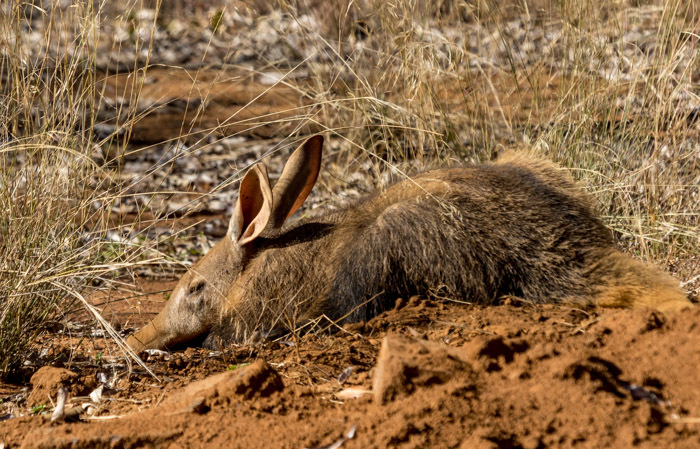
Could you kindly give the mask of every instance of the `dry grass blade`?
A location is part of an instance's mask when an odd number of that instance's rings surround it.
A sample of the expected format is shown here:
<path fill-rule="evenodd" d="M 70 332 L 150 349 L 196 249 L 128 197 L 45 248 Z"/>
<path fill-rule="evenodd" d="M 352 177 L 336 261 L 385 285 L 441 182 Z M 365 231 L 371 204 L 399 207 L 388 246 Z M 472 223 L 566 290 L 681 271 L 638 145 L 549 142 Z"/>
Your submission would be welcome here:
<path fill-rule="evenodd" d="M 140 358 L 137 354 L 133 352 L 129 346 L 125 344 L 124 340 L 121 337 L 107 321 L 106 321 L 95 307 L 87 301 L 83 295 L 76 291 L 69 291 L 69 293 L 81 301 L 83 305 L 94 317 L 107 332 L 111 339 L 116 342 L 120 349 L 125 353 L 146 371 L 157 380 L 160 381 L 158 377 Z M 127 358 L 127 362 L 129 362 L 129 358 Z"/>

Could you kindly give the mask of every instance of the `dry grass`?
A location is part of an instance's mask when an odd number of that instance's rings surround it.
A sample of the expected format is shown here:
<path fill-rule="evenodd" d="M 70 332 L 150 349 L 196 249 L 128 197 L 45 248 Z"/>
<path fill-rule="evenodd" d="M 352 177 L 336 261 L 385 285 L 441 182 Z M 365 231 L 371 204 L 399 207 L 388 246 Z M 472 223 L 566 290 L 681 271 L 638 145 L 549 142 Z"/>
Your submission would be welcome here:
<path fill-rule="evenodd" d="M 596 197 L 605 217 L 627 249 L 676 273 L 697 297 L 700 269 L 700 68 L 700 5 L 695 1 L 492 0 L 415 2 L 281 0 L 276 4 L 252 0 L 196 2 L 178 0 L 157 12 L 158 0 L 129 2 L 125 7 L 87 1 L 66 6 L 49 0 L 5 5 L 0 8 L 1 78 L 0 137 L 0 249 L 0 376 L 5 376 L 20 364 L 34 337 L 67 309 L 69 292 L 80 292 L 107 273 L 133 265 L 145 251 L 130 240 L 109 242 L 109 214 L 125 195 L 119 168 L 108 163 L 123 158 L 133 124 L 145 112 L 128 109 L 138 98 L 117 103 L 119 122 L 113 133 L 93 133 L 101 126 L 96 117 L 106 104 L 99 91 L 101 74 L 132 72 L 142 74 L 150 64 L 190 67 L 214 66 L 248 70 L 253 75 L 277 73 L 312 106 L 302 116 L 308 128 L 324 130 L 334 139 L 328 168 L 333 178 L 348 179 L 353 172 L 371 173 L 371 184 L 381 187 L 401 173 L 424 166 L 490 159 L 507 149 L 534 148 L 572 170 Z M 186 151 L 204 150 L 219 143 L 214 129 Z M 30 16 L 42 16 L 41 39 L 33 42 Z M 108 164 L 99 166 L 92 161 L 96 145 L 107 155 Z M 138 179 L 172 166 L 169 159 Z M 205 102 L 197 114 L 206 114 Z"/>
<path fill-rule="evenodd" d="M 95 72 L 96 42 L 99 37 L 98 11 L 92 9 L 92 2 L 61 9 L 56 2 L 14 3 L 0 6 L 0 105 L 0 255 L 0 379 L 4 379 L 15 372 L 30 355 L 37 337 L 58 323 L 85 292 L 109 279 L 122 270 L 143 262 L 144 246 L 119 238 L 109 224 L 109 216 L 121 192 L 116 180 L 93 160 L 95 149 L 101 144 L 93 139 L 94 118 L 90 112 L 96 108 Z M 38 15 L 43 25 L 41 42 L 31 42 L 28 32 Z"/>
<path fill-rule="evenodd" d="M 453 159 L 484 160 L 506 149 L 531 147 L 571 169 L 575 176 L 582 179 L 600 203 L 601 210 L 624 244 L 643 258 L 669 267 L 686 280 L 698 277 L 700 237 L 700 87 L 700 67 L 698 3 L 667 0 L 647 2 L 501 2 L 481 1 L 471 5 L 460 2 L 380 2 L 354 3 L 353 17 L 362 17 L 362 28 L 371 31 L 359 41 L 346 29 L 347 42 L 317 44 L 317 50 L 334 63 L 317 75 L 319 88 L 315 93 L 322 108 L 321 123 L 366 150 L 380 172 L 396 162 L 423 158 L 429 164 Z M 336 82 L 323 84 L 324 76 Z"/>

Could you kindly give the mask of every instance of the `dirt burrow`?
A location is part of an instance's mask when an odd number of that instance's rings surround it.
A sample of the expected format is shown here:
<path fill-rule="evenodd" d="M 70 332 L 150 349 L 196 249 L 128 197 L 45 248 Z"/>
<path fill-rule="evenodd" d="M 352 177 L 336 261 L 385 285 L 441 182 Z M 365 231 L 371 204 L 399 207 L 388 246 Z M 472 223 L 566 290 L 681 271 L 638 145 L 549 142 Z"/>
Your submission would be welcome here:
<path fill-rule="evenodd" d="M 26 407 L 56 393 L 59 383 L 69 390 L 69 407 L 97 386 L 96 374 L 105 373 L 117 379 L 104 393 L 100 405 L 76 422 L 49 423 L 50 412 L 5 420 L 0 427 L 0 441 L 7 447 L 172 447 L 319 448 L 342 442 L 342 448 L 426 447 L 491 448 L 597 447 L 688 448 L 700 446 L 700 394 L 698 388 L 700 357 L 700 310 L 692 310 L 669 318 L 649 310 L 582 310 L 561 306 L 508 305 L 481 307 L 414 299 L 365 323 L 352 324 L 331 335 L 307 335 L 297 340 L 284 340 L 255 347 L 234 347 L 217 354 L 200 348 L 146 357 L 159 382 L 141 369 L 124 370 L 76 363 L 60 368 L 42 368 L 34 377 Z M 56 346 L 70 344 L 57 338 Z"/>

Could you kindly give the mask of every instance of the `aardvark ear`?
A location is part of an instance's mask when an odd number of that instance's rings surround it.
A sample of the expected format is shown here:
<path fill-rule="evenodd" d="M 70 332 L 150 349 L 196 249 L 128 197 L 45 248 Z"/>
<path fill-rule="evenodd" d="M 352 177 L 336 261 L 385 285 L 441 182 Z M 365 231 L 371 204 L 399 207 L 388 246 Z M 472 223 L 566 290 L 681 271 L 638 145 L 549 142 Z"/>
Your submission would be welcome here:
<path fill-rule="evenodd" d="M 320 170 L 323 142 L 323 136 L 317 135 L 306 140 L 290 157 L 280 177 L 272 191 L 273 199 L 273 206 L 271 228 L 279 229 L 287 218 L 300 208 L 310 193 L 317 179 Z"/>
<path fill-rule="evenodd" d="M 258 163 L 246 173 L 240 184 L 239 195 L 229 226 L 228 235 L 236 244 L 242 246 L 256 239 L 267 227 L 271 215 L 273 200 L 266 167 L 263 163 Z"/>

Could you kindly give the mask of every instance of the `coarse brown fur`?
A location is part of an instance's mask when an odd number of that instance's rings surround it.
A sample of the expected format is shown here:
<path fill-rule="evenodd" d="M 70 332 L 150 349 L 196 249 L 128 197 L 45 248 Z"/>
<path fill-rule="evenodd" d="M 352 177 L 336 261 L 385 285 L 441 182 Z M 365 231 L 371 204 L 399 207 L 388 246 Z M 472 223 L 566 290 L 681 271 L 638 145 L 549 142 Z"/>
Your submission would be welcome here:
<path fill-rule="evenodd" d="M 258 334 L 267 335 L 275 328 L 298 326 L 322 316 L 339 321 L 363 321 L 392 306 L 395 298 L 434 293 L 486 305 L 507 294 L 538 303 L 565 302 L 581 306 L 600 305 L 611 307 L 651 306 L 666 311 L 691 305 L 675 279 L 616 250 L 609 230 L 601 223 L 583 190 L 571 181 L 566 171 L 549 162 L 527 155 L 509 154 L 492 163 L 460 168 L 432 170 L 395 184 L 385 192 L 373 195 L 344 210 L 281 228 L 269 228 L 245 245 L 229 284 L 218 287 L 226 292 L 207 309 L 215 309 L 219 315 L 206 326 L 207 342 L 242 341 Z M 213 277 L 200 267 L 193 268 L 201 275 Z M 135 348 L 144 339 L 130 340 Z M 182 278 L 181 284 L 191 284 L 191 280 Z"/>

